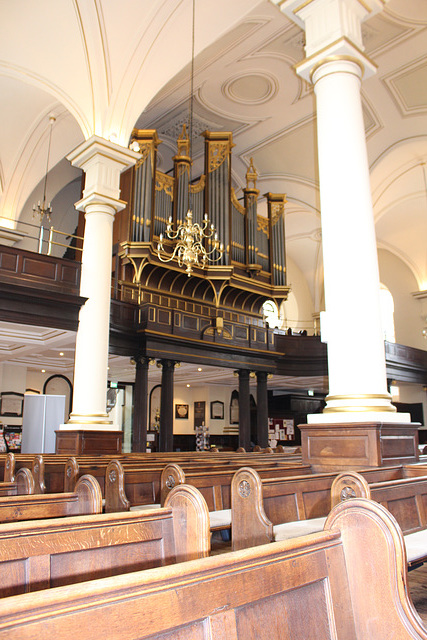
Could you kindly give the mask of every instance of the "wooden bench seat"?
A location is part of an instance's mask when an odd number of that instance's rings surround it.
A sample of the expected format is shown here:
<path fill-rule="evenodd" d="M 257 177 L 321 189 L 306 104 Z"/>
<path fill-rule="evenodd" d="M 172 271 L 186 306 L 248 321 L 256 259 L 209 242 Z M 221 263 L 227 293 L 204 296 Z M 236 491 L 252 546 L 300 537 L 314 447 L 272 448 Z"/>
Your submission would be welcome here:
<path fill-rule="evenodd" d="M 19 520 L 26 520 L 62 517 L 83 514 L 98 513 L 102 512 L 102 499 L 100 487 L 96 480 L 90 476 L 84 476 L 79 479 L 74 492 L 68 493 L 23 495 L 0 497 L 0 522 L 13 522 Z"/>
<path fill-rule="evenodd" d="M 304 537 L 213 557 L 43 591 L 4 598 L 0 602 L 0 640 L 16 637 L 22 640 L 68 640 L 75 635 L 81 640 L 155 640 L 247 640 L 253 638 L 260 640 L 387 640 L 427 640 L 427 633 L 408 596 L 406 562 L 402 535 L 394 519 L 381 505 L 366 499 L 356 499 L 338 505 L 327 518 L 324 531 Z M 365 562 L 367 540 L 370 548 L 369 562 Z"/>
<path fill-rule="evenodd" d="M 193 487 L 182 485 L 169 495 L 165 508 L 141 512 L 90 515 L 14 523 L 0 524 L 0 597 L 7 596 L 144 569 L 207 556 L 210 550 L 207 506 L 201 496 Z"/>

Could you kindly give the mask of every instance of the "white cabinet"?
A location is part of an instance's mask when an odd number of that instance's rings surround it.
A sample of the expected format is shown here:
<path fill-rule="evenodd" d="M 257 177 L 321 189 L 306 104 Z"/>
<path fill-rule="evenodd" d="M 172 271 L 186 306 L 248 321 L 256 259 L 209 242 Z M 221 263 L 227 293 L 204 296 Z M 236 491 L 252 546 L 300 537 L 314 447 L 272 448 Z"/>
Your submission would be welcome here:
<path fill-rule="evenodd" d="M 55 432 L 65 420 L 65 395 L 35 395 L 25 394 L 24 401 L 22 428 L 22 436 L 21 453 L 55 453 L 55 443 L 56 439 Z"/>

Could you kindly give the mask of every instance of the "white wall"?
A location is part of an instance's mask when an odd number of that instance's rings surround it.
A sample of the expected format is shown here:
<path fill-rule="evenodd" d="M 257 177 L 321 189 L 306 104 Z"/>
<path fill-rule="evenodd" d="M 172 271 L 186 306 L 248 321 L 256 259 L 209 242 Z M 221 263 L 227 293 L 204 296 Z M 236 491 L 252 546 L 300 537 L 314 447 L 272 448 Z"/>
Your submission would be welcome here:
<path fill-rule="evenodd" d="M 379 262 L 380 280 L 390 291 L 393 297 L 395 310 L 394 314 L 396 343 L 412 347 L 427 350 L 427 342 L 421 333 L 425 323 L 421 303 L 413 297 L 412 293 L 418 290 L 416 279 L 407 265 L 396 256 L 387 250 L 379 250 L 378 255 Z"/>
<path fill-rule="evenodd" d="M 229 409 L 231 394 L 234 388 L 238 388 L 237 377 L 235 387 L 217 385 L 189 388 L 183 385 L 175 385 L 174 392 L 174 404 L 189 404 L 189 415 L 188 419 L 175 419 L 175 405 L 174 408 L 174 433 L 194 435 L 194 403 L 204 401 L 205 403 L 205 425 L 209 427 L 210 434 L 222 434 L 225 428 L 230 427 L 229 414 Z M 220 401 L 224 403 L 224 420 L 211 419 L 210 415 L 210 403 L 215 401 Z M 251 389 L 251 391 L 255 397 L 255 391 Z"/>
<path fill-rule="evenodd" d="M 314 309 L 313 301 L 308 284 L 302 272 L 292 260 L 287 258 L 287 282 L 291 289 L 291 294 L 289 301 L 284 303 L 285 315 L 285 328 L 291 328 L 297 331 L 306 330 L 310 336 L 314 331 L 313 315 Z"/>
<path fill-rule="evenodd" d="M 209 428 L 210 434 L 221 435 L 230 425 L 230 400 L 233 389 L 238 389 L 238 378 L 236 378 L 236 386 L 214 385 L 203 387 L 188 387 L 176 384 L 174 387 L 174 407 L 173 411 L 174 419 L 174 423 L 173 430 L 174 434 L 187 435 L 194 435 L 194 403 L 204 401 L 205 403 L 205 423 Z M 211 419 L 210 404 L 216 401 L 220 401 L 224 403 L 224 419 Z M 189 408 L 188 419 L 175 419 L 175 404 L 189 404 Z M 154 391 L 152 398 L 152 415 L 149 419 L 151 425 L 153 422 L 154 411 L 160 407 L 160 390 L 159 388 Z M 250 391 L 256 402 L 256 380 L 250 386 Z"/>

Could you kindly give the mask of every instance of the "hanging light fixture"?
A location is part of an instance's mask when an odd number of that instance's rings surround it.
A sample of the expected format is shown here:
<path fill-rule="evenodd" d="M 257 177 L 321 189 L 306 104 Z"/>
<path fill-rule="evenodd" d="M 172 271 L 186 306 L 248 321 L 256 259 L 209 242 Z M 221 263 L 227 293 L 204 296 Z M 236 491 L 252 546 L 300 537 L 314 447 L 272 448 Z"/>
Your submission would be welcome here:
<path fill-rule="evenodd" d="M 169 217 L 165 233 L 168 240 L 175 243 L 171 255 L 165 252 L 164 244 L 165 236 L 160 234 L 157 249 L 157 256 L 161 262 L 170 262 L 176 259 L 180 267 L 185 266 L 187 275 L 191 277 L 194 267 L 204 268 L 209 263 L 218 262 L 222 257 L 224 250 L 223 244 L 219 241 L 214 225 L 210 223 L 208 216 L 205 212 L 203 223 L 193 222 L 192 201 L 192 191 L 190 187 L 189 192 L 189 208 L 187 212 L 185 222 L 179 225 L 174 229 L 172 223 L 172 216 Z M 194 62 L 195 0 L 192 1 L 192 44 L 189 103 L 189 155 L 192 159 L 193 119 Z M 190 166 L 190 186 L 192 181 L 192 160 Z M 206 245 L 211 247 L 206 249 Z"/>
<path fill-rule="evenodd" d="M 187 275 L 190 276 L 194 266 L 204 268 L 208 262 L 214 262 L 219 260 L 224 250 L 222 243 L 219 242 L 218 237 L 213 224 L 209 224 L 208 214 L 205 214 L 202 225 L 193 221 L 193 212 L 189 209 L 186 215 L 186 221 L 178 227 L 175 231 L 172 227 L 172 217 L 169 217 L 168 223 L 166 227 L 166 234 L 168 239 L 176 242 L 172 254 L 166 258 L 162 257 L 161 252 L 165 250 L 163 244 L 164 238 L 163 234 L 160 234 L 157 252 L 159 259 L 163 262 L 169 262 L 176 259 L 180 267 L 185 266 Z M 204 245 L 205 240 L 211 240 L 212 245 L 212 249 L 207 250 Z"/>
<path fill-rule="evenodd" d="M 33 203 L 33 218 L 37 215 L 39 218 L 41 224 L 45 216 L 50 222 L 51 220 L 52 207 L 50 202 L 46 203 L 46 195 L 48 174 L 51 143 L 53 125 L 56 119 L 52 114 L 49 118 L 50 127 L 48 147 L 46 169 L 44 183 L 43 198 L 41 203 L 39 200 L 37 205 Z"/>

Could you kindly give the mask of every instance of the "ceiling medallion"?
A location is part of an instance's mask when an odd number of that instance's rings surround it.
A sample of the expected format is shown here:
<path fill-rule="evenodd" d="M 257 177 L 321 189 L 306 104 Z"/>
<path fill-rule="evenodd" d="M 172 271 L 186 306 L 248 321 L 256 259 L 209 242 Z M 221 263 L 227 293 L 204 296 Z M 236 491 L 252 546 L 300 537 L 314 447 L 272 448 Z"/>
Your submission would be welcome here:
<path fill-rule="evenodd" d="M 262 104 L 270 100 L 276 95 L 278 88 L 278 82 L 273 76 L 264 72 L 260 73 L 256 73 L 240 74 L 228 80 L 223 86 L 222 90 L 225 96 L 236 103 L 253 105 Z"/>

